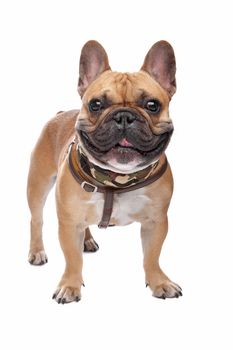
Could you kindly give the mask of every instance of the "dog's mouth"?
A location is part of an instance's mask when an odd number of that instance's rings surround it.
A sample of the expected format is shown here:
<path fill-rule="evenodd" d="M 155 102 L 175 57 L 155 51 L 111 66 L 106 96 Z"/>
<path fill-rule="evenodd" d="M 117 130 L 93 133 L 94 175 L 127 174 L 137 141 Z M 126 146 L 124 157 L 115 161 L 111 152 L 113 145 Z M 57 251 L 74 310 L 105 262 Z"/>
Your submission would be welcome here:
<path fill-rule="evenodd" d="M 138 144 L 132 137 L 125 135 L 117 137 L 120 140 L 113 141 L 111 137 L 105 140 L 104 144 L 98 145 L 97 140 L 93 140 L 93 138 L 84 131 L 80 131 L 80 135 L 83 143 L 88 152 L 96 158 L 96 159 L 106 163 L 110 162 L 113 159 L 115 159 L 117 163 L 126 164 L 134 161 L 141 165 L 147 164 L 154 159 L 159 157 L 164 151 L 166 147 L 169 142 L 171 136 L 171 132 L 167 132 L 155 137 L 157 138 L 152 147 L 148 145 L 142 144 Z"/>
<path fill-rule="evenodd" d="M 122 170 L 132 170 L 142 166 L 146 166 L 157 160 L 165 150 L 168 144 L 173 131 L 173 127 L 172 123 L 158 123 L 154 131 L 147 119 L 138 113 L 131 109 L 120 108 L 109 113 L 101 123 L 95 129 L 90 131 L 86 129 L 84 125 L 79 124 L 77 129 L 83 148 L 96 160 L 106 165 Z"/>

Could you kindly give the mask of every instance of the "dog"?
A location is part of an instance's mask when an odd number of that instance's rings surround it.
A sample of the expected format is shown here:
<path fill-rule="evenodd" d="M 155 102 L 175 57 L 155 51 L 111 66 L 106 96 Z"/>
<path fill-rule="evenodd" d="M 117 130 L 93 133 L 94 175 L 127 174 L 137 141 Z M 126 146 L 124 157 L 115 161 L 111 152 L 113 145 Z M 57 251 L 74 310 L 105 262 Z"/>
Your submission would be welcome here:
<path fill-rule="evenodd" d="M 82 275 L 83 251 L 94 252 L 99 248 L 89 229 L 89 225 L 98 224 L 101 229 L 113 225 L 125 225 L 135 222 L 141 223 L 141 237 L 144 257 L 145 283 L 152 290 L 153 296 L 164 299 L 182 296 L 182 288 L 168 278 L 159 266 L 159 258 L 162 246 L 168 230 L 167 212 L 173 191 L 173 181 L 172 174 L 165 152 L 173 132 L 173 124 L 169 114 L 169 103 L 176 90 L 176 62 L 172 46 L 167 41 L 160 41 L 154 44 L 149 51 L 139 72 L 133 73 L 125 73 L 113 72 L 109 65 L 108 57 L 103 47 L 96 41 L 88 41 L 82 48 L 79 67 L 78 91 L 82 100 L 81 110 L 73 110 L 66 112 L 60 112 L 46 124 L 32 153 L 28 178 L 27 196 L 31 215 L 31 233 L 29 261 L 32 265 L 42 265 L 48 262 L 42 239 L 43 209 L 49 191 L 56 181 L 56 202 L 59 227 L 59 240 L 64 254 L 66 265 L 64 273 L 53 296 L 58 303 L 63 304 L 81 300 L 81 289 L 84 284 Z"/>

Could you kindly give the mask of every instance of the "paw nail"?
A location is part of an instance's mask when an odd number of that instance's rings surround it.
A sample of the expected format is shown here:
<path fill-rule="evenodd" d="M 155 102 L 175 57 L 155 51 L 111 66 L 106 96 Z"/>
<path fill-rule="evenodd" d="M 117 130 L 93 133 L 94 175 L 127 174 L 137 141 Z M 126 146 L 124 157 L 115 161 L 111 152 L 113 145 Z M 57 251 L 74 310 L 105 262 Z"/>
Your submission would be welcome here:
<path fill-rule="evenodd" d="M 75 299 L 76 302 L 79 302 L 80 300 L 79 296 L 78 298 L 77 296 Z"/>
<path fill-rule="evenodd" d="M 58 304 L 62 303 L 61 302 L 61 298 L 58 299 Z"/>
<path fill-rule="evenodd" d="M 66 303 L 66 299 L 64 297 L 61 301 L 62 304 L 65 304 Z"/>
<path fill-rule="evenodd" d="M 82 286 L 85 287 L 85 285 L 86 284 L 82 283 Z"/>
<path fill-rule="evenodd" d="M 146 289 L 149 285 L 149 283 L 146 283 Z"/>

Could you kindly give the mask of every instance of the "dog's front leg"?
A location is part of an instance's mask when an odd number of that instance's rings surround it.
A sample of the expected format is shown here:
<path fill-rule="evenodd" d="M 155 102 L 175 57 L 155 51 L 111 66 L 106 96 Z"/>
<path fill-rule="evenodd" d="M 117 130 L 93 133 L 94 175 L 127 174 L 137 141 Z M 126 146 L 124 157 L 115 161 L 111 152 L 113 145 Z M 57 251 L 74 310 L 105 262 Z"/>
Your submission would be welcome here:
<path fill-rule="evenodd" d="M 67 303 L 74 301 L 79 301 L 81 298 L 81 286 L 83 285 L 82 272 L 83 259 L 82 256 L 83 248 L 84 244 L 85 230 L 78 225 L 74 222 L 66 220 L 60 221 L 59 219 L 59 238 L 60 242 L 64 255 L 66 263 L 65 271 L 63 275 L 56 291 L 53 296 L 53 297 L 57 302 L 62 304 Z"/>
<path fill-rule="evenodd" d="M 153 293 L 153 296 L 164 299 L 169 298 L 178 297 L 182 295 L 181 288 L 175 283 L 170 280 L 161 269 L 159 263 L 159 258 L 163 243 L 166 237 L 168 228 L 168 223 L 167 216 L 164 217 L 155 222 L 151 221 L 147 221 L 142 223 L 141 232 L 142 244 L 144 256 L 144 267 L 145 271 L 146 285 L 150 287 Z"/>

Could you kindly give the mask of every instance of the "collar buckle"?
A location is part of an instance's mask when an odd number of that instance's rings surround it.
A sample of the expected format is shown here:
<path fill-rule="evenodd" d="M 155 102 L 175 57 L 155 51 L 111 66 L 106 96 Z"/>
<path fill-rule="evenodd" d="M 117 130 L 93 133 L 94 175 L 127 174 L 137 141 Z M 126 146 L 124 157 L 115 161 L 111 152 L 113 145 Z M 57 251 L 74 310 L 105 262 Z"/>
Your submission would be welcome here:
<path fill-rule="evenodd" d="M 98 187 L 86 181 L 83 181 L 81 184 L 81 189 L 82 187 L 85 191 L 95 193 L 98 191 Z"/>

